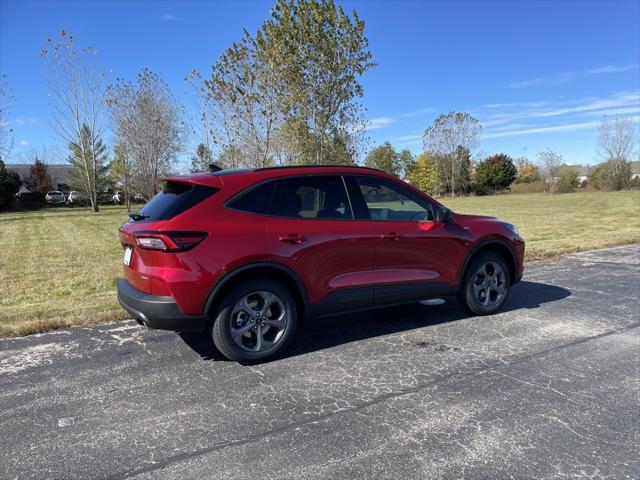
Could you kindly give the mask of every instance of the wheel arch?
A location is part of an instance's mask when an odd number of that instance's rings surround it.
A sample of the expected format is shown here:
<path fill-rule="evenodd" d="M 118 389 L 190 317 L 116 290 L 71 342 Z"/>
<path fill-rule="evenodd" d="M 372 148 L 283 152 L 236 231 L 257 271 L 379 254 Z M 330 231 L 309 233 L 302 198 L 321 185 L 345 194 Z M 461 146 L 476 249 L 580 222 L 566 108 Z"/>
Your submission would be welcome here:
<path fill-rule="evenodd" d="M 517 271 L 517 262 L 515 253 L 506 241 L 498 238 L 491 238 L 480 242 L 473 247 L 466 257 L 458 278 L 458 288 L 462 287 L 470 265 L 474 258 L 486 252 L 492 252 L 501 255 L 505 260 L 509 269 L 510 286 L 514 284 Z"/>
<path fill-rule="evenodd" d="M 306 289 L 302 280 L 297 273 L 286 266 L 275 262 L 263 261 L 247 264 L 239 267 L 227 273 L 216 284 L 210 293 L 205 304 L 204 311 L 205 314 L 211 314 L 219 305 L 224 296 L 236 285 L 244 279 L 259 275 L 272 278 L 282 283 L 289 288 L 296 302 L 296 305 L 299 311 L 299 318 L 303 319 L 308 310 L 308 298 Z M 209 322 L 213 321 L 212 314 L 210 318 Z"/>

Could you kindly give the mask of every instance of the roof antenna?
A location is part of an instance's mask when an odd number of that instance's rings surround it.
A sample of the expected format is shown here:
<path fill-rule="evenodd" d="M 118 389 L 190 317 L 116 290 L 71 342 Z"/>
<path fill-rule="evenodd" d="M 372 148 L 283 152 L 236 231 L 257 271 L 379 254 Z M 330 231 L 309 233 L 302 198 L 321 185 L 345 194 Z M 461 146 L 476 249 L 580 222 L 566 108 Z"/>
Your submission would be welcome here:
<path fill-rule="evenodd" d="M 211 173 L 214 173 L 223 170 L 221 167 L 213 163 L 212 163 L 208 165 L 210 174 Z"/>

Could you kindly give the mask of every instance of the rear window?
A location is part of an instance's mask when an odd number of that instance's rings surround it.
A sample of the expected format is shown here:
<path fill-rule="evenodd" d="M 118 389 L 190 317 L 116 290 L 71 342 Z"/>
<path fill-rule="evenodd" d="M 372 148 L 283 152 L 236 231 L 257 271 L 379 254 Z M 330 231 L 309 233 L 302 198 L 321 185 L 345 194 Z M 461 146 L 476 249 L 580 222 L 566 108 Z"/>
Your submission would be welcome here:
<path fill-rule="evenodd" d="M 271 199 L 275 184 L 275 181 L 268 181 L 268 182 L 250 189 L 235 199 L 228 203 L 228 207 L 234 209 L 246 212 L 260 214 L 264 214 L 267 212 Z"/>
<path fill-rule="evenodd" d="M 170 219 L 196 205 L 210 196 L 218 190 L 216 188 L 180 182 L 164 182 L 162 191 L 158 193 L 138 212 L 140 220 L 149 221 L 157 221 Z"/>

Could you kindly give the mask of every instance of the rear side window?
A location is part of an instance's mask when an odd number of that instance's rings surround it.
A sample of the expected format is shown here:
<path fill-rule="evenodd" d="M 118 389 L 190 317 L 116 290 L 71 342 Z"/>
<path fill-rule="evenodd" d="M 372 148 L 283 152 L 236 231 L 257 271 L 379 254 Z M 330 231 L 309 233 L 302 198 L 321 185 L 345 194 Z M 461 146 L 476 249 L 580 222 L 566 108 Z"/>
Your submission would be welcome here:
<path fill-rule="evenodd" d="M 166 220 L 172 218 L 194 206 L 209 197 L 218 190 L 214 188 L 200 185 L 194 185 L 182 182 L 164 182 L 162 190 L 153 197 L 138 213 L 136 220 L 153 221 Z"/>
<path fill-rule="evenodd" d="M 316 219 L 349 219 L 353 219 L 348 197 L 341 177 L 329 175 L 289 177 L 280 180 L 277 193 L 270 211 L 270 215 L 293 218 Z"/>
<path fill-rule="evenodd" d="M 269 206 L 276 182 L 274 181 L 270 181 L 256 187 L 250 189 L 229 203 L 227 207 L 246 212 L 260 214 L 266 214 Z"/>

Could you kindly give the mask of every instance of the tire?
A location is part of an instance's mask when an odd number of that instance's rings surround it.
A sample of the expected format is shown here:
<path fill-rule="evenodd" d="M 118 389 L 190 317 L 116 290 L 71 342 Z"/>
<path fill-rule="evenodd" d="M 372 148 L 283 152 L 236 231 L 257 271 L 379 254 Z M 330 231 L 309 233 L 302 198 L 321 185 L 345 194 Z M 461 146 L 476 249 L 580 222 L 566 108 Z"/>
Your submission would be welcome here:
<path fill-rule="evenodd" d="M 490 315 L 499 310 L 507 299 L 511 284 L 510 271 L 504 258 L 500 255 L 492 252 L 484 253 L 473 259 L 468 268 L 460 291 L 458 295 L 458 301 L 468 312 L 477 315 Z"/>
<path fill-rule="evenodd" d="M 273 358 L 287 347 L 295 333 L 298 321 L 298 313 L 295 300 L 289 289 L 279 282 L 269 278 L 263 277 L 239 283 L 226 295 L 214 315 L 214 321 L 211 327 L 211 335 L 216 348 L 228 359 L 244 364 L 259 363 Z"/>

